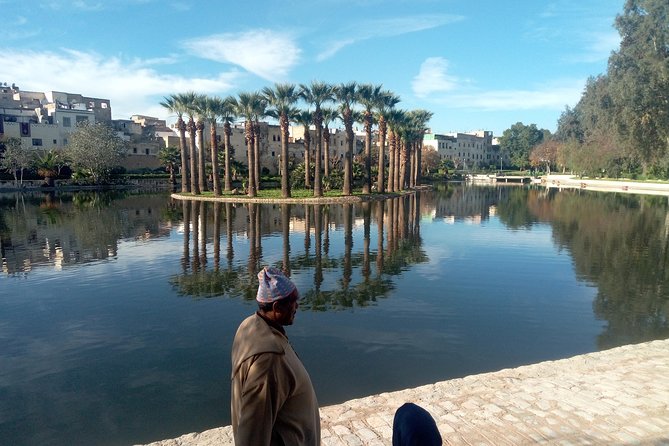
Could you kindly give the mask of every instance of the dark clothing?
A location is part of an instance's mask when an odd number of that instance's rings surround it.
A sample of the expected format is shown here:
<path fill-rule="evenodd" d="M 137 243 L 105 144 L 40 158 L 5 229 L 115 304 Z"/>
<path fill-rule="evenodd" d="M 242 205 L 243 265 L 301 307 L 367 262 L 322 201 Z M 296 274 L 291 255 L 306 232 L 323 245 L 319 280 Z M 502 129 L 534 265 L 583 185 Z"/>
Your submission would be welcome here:
<path fill-rule="evenodd" d="M 396 411 L 393 424 L 393 429 L 392 446 L 442 446 L 442 440 L 435 421 L 429 413 L 423 408 L 412 403 L 405 403 Z"/>

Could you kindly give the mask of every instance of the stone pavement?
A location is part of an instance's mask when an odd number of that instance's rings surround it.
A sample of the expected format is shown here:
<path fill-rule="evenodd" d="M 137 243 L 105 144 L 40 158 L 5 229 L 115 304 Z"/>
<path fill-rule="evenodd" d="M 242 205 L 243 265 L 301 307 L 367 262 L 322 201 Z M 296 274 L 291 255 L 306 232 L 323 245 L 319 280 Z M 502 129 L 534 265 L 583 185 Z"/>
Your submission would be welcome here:
<path fill-rule="evenodd" d="M 435 419 L 446 445 L 528 445 L 532 444 L 569 445 L 669 445 L 669 339 L 621 347 L 605 351 L 441 382 L 416 388 L 375 395 L 321 408 L 323 446 L 391 445 L 393 412 L 405 402 L 414 402 L 429 411 Z M 228 426 L 152 443 L 151 446 L 200 446 L 233 445 L 231 428 Z"/>

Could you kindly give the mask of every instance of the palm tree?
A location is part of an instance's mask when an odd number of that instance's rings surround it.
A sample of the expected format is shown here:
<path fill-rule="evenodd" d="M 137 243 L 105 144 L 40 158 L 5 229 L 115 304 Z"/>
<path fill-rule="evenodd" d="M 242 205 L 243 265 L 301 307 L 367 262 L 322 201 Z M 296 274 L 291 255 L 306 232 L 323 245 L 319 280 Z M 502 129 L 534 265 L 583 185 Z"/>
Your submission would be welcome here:
<path fill-rule="evenodd" d="M 164 97 L 164 100 L 159 104 L 177 115 L 177 119 L 176 126 L 179 133 L 179 140 L 181 163 L 181 192 L 190 192 L 189 185 L 189 175 L 187 145 L 185 135 L 186 125 L 183 119 L 184 109 L 182 104 L 179 100 L 179 95 L 173 94 L 168 97 Z"/>
<path fill-rule="evenodd" d="M 248 188 L 247 195 L 250 197 L 256 197 L 255 160 L 254 145 L 255 133 L 253 127 L 253 122 L 256 97 L 256 93 L 241 92 L 239 95 L 237 102 L 237 114 L 244 117 L 245 121 L 245 136 L 247 147 L 248 173 Z"/>
<path fill-rule="evenodd" d="M 310 111 L 306 110 L 304 111 L 298 111 L 295 115 L 295 122 L 303 126 L 304 132 L 304 137 L 303 141 L 304 147 L 305 182 L 305 188 L 311 188 L 310 171 L 310 151 L 311 137 L 309 128 L 311 123 L 312 115 Z"/>
<path fill-rule="evenodd" d="M 313 120 L 316 130 L 316 146 L 315 163 L 314 186 L 314 196 L 319 197 L 323 196 L 321 174 L 322 148 L 322 127 L 323 119 L 321 107 L 324 102 L 332 101 L 334 97 L 333 87 L 323 82 L 313 81 L 310 85 L 300 84 L 300 95 L 304 101 L 315 107 L 313 115 Z"/>
<path fill-rule="evenodd" d="M 213 97 L 207 97 L 205 103 L 206 117 L 210 125 L 210 153 L 212 168 L 212 180 L 214 196 L 221 196 L 220 167 L 218 149 L 217 120 L 224 106 L 224 100 L 219 97 L 215 96 Z"/>
<path fill-rule="evenodd" d="M 282 198 L 291 198 L 290 178 L 288 169 L 289 153 L 288 149 L 290 120 L 297 110 L 293 105 L 297 102 L 299 95 L 295 85 L 286 83 L 282 84 L 277 83 L 273 88 L 265 87 L 262 92 L 270 107 L 267 114 L 279 120 L 281 131 L 281 150 L 280 165 Z"/>
<path fill-rule="evenodd" d="M 366 135 L 364 159 L 364 172 L 363 193 L 371 193 L 371 155 L 372 133 L 372 127 L 374 123 L 374 117 L 372 112 L 379 100 L 381 93 L 382 85 L 362 84 L 358 91 L 358 102 L 364 106 L 364 123 Z"/>
<path fill-rule="evenodd" d="M 377 190 L 380 194 L 384 192 L 384 188 L 385 158 L 384 154 L 386 141 L 387 125 L 386 118 L 393 108 L 401 100 L 398 96 L 389 91 L 383 91 L 380 95 L 376 104 L 377 118 L 379 130 L 378 170 L 377 185 Z"/>
<path fill-rule="evenodd" d="M 392 192 L 399 191 L 400 189 L 400 168 L 401 158 L 400 154 L 401 150 L 401 130 L 406 124 L 406 111 L 394 109 L 387 117 L 388 125 L 390 131 L 389 142 L 389 173 L 388 190 Z"/>
<path fill-rule="evenodd" d="M 208 190 L 205 166 L 206 152 L 204 141 L 204 136 L 205 120 L 207 120 L 208 112 L 207 105 L 207 97 L 202 94 L 198 94 L 192 104 L 192 108 L 197 120 L 196 125 L 197 151 L 198 183 L 200 191 L 203 192 Z"/>
<path fill-rule="evenodd" d="M 198 181 L 197 158 L 197 151 L 195 139 L 196 126 L 194 118 L 195 114 L 193 107 L 197 97 L 196 93 L 192 92 L 183 93 L 178 95 L 178 101 L 182 109 L 189 119 L 186 127 L 189 133 L 189 146 L 190 168 L 190 192 L 199 196 L 200 192 Z"/>
<path fill-rule="evenodd" d="M 232 188 L 231 181 L 231 166 L 230 159 L 231 145 L 230 141 L 232 132 L 231 126 L 231 122 L 235 120 L 237 107 L 238 105 L 236 100 L 233 96 L 229 96 L 222 100 L 221 108 L 219 110 L 219 115 L 223 121 L 224 125 L 224 190 L 229 192 Z"/>
<path fill-rule="evenodd" d="M 346 137 L 346 154 L 344 158 L 344 179 L 342 191 L 342 195 L 351 195 L 353 182 L 352 165 L 354 137 L 353 128 L 353 110 L 352 108 L 357 101 L 357 94 L 358 86 L 356 82 L 350 82 L 338 85 L 335 89 L 335 95 L 336 99 L 339 103 L 339 109 L 343 123 L 345 127 Z"/>
<path fill-rule="evenodd" d="M 331 122 L 338 118 L 338 113 L 336 109 L 330 108 L 322 108 L 323 126 L 324 126 L 323 131 L 324 155 L 324 175 L 325 177 L 329 176 L 330 172 L 330 140 L 331 138 L 329 126 Z"/>
<path fill-rule="evenodd" d="M 261 142 L 260 119 L 265 117 L 267 113 L 266 114 L 267 101 L 260 92 L 254 92 L 253 109 L 253 115 L 254 121 L 253 125 L 254 135 L 254 163 L 256 187 L 256 191 L 260 190 L 260 181 L 261 177 L 260 162 L 260 146 Z"/>
<path fill-rule="evenodd" d="M 410 185 L 415 186 L 420 185 L 420 176 L 421 152 L 423 139 L 425 132 L 428 128 L 427 125 L 434 113 L 421 109 L 420 109 L 410 111 L 409 113 L 411 144 L 413 151 L 412 157 L 413 161 L 410 180 Z"/>
<path fill-rule="evenodd" d="M 179 153 L 179 149 L 171 146 L 167 146 L 160 149 L 158 157 L 162 165 L 166 168 L 170 175 L 170 183 L 174 189 L 175 185 L 176 187 L 175 170 L 179 161 L 180 154 Z"/>

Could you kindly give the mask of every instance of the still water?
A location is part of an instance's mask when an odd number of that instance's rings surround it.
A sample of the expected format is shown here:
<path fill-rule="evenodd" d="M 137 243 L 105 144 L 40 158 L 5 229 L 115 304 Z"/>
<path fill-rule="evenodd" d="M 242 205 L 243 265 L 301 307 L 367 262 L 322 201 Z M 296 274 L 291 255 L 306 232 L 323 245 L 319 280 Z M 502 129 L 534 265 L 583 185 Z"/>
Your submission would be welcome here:
<path fill-rule="evenodd" d="M 288 335 L 310 373 L 321 405 L 461 376 L 584 353 L 669 336 L 669 211 L 668 198 L 512 187 L 441 186 L 409 197 L 356 205 L 244 205 L 177 202 L 162 194 L 121 193 L 58 195 L 0 195 L 0 242 L 3 266 L 0 275 L 0 444 L 111 445 L 142 443 L 229 424 L 230 347 L 237 325 L 255 309 L 256 272 L 267 263 L 289 270 L 304 298 Z"/>

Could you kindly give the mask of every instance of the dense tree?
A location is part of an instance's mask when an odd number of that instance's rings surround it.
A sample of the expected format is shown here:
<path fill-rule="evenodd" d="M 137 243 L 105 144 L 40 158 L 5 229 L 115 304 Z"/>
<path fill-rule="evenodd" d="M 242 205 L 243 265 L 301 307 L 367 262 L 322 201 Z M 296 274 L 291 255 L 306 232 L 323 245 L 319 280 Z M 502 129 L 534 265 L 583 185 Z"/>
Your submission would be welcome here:
<path fill-rule="evenodd" d="M 544 136 L 544 132 L 538 129 L 536 124 L 525 125 L 521 122 L 517 122 L 508 129 L 504 131 L 499 140 L 502 152 L 506 155 L 513 165 L 521 169 L 526 168 L 529 164 L 529 155 L 534 147 L 543 141 Z"/>
<path fill-rule="evenodd" d="M 95 184 L 108 179 L 113 168 L 119 165 L 122 159 L 127 154 L 127 144 L 116 133 L 112 128 L 102 123 L 90 124 L 85 122 L 78 125 L 77 129 L 70 134 L 66 153 L 74 168 L 90 176 Z"/>
<path fill-rule="evenodd" d="M 612 54 L 609 61 L 610 92 L 617 106 L 616 121 L 619 134 L 628 147 L 638 152 L 644 169 L 665 161 L 669 144 L 669 3 L 665 0 L 627 0 L 622 13 L 616 19 L 615 25 L 621 36 L 620 49 Z"/>

